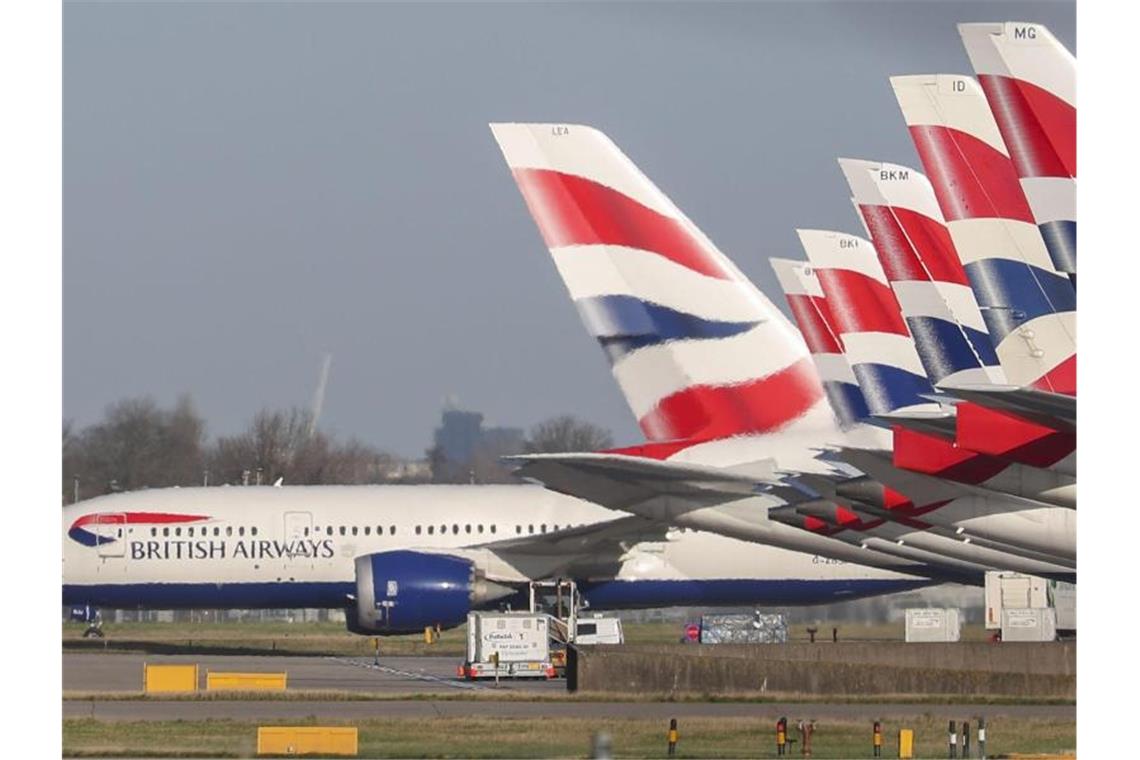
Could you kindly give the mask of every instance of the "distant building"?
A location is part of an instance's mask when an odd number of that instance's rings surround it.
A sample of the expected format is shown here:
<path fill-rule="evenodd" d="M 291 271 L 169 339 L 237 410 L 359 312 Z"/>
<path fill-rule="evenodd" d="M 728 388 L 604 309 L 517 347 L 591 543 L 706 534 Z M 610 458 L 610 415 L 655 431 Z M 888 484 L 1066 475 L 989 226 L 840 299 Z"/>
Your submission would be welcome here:
<path fill-rule="evenodd" d="M 442 412 L 441 425 L 434 430 L 431 457 L 432 478 L 438 482 L 509 482 L 509 474 L 498 464 L 498 457 L 522 452 L 525 447 L 525 433 L 523 429 L 510 427 L 483 427 L 483 415 L 479 412 L 459 410 L 449 407 Z"/>
<path fill-rule="evenodd" d="M 483 415 L 477 412 L 448 409 L 443 412 L 441 426 L 434 431 L 433 442 L 448 463 L 465 463 L 471 461 L 483 434 L 482 427 Z"/>

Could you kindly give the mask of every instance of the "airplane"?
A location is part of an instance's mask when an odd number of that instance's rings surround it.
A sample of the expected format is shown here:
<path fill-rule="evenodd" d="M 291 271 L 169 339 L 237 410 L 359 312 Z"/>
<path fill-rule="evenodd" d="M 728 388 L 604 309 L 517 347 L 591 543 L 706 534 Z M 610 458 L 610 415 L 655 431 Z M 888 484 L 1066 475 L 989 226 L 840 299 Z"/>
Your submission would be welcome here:
<path fill-rule="evenodd" d="M 578 124 L 493 124 L 492 132 L 587 329 L 605 349 L 616 378 L 649 442 L 608 452 L 517 456 L 521 473 L 557 491 L 577 495 L 616 509 L 764 543 L 788 546 L 795 540 L 768 511 L 786 504 L 827 508 L 826 494 L 790 494 L 785 476 L 815 475 L 842 481 L 819 454 L 829 446 L 859 452 L 891 451 L 878 435 L 815 415 L 827 396 L 804 367 L 807 350 L 787 337 L 794 329 L 689 219 L 601 132 Z M 1067 523 L 1040 526 L 1029 508 L 1044 506 L 1029 500 L 978 498 L 962 499 L 964 487 L 929 478 L 944 491 L 934 498 L 921 488 L 915 505 L 954 502 L 955 528 L 982 528 L 982 519 L 1008 512 L 999 530 L 987 519 L 987 538 L 1068 566 L 1074 556 Z M 675 492 L 674 485 L 692 464 L 743 475 L 748 461 L 768 463 L 773 480 L 768 499 L 691 503 Z M 848 459 L 848 479 L 863 475 L 865 463 Z M 830 542 L 815 551 L 845 558 Z M 863 545 L 864 556 L 881 563 L 881 553 Z M 1037 530 L 1029 540 L 1020 535 L 1030 526 Z M 920 474 L 906 472 L 908 488 Z M 921 393 L 911 393 L 911 401 L 922 402 Z"/>
<path fill-rule="evenodd" d="M 279 486 L 162 488 L 106 495 L 63 507 L 63 604 L 71 606 L 152 609 L 207 608 L 344 608 L 350 632 L 371 635 L 399 634 L 460 625 L 471 609 L 526 606 L 530 581 L 564 578 L 576 580 L 584 605 L 596 610 L 688 606 L 774 606 L 819 604 L 925 587 L 931 578 L 835 561 L 820 556 L 750 543 L 711 533 L 673 527 L 624 514 L 532 485 L 394 485 L 390 486 Z M 741 480 L 735 487 L 751 490 L 751 481 Z"/>

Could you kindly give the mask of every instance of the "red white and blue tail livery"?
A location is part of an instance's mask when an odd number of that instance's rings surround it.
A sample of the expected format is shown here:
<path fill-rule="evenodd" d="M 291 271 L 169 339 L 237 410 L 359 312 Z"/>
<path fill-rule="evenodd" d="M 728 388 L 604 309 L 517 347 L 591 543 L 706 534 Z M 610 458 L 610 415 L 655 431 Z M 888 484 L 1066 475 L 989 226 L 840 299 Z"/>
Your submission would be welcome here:
<path fill-rule="evenodd" d="M 586 327 L 605 349 L 615 377 L 649 442 L 689 441 L 701 442 L 806 429 L 823 432 L 836 429 L 826 397 L 803 340 L 786 318 L 646 176 L 604 134 L 588 126 L 547 124 L 494 124 L 491 129 Z"/>

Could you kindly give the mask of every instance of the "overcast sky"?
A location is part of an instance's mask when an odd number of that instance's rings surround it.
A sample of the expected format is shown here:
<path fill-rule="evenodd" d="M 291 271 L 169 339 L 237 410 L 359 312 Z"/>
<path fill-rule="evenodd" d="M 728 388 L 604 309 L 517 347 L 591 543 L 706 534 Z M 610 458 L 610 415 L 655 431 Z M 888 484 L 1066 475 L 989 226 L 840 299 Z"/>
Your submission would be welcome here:
<path fill-rule="evenodd" d="M 619 444 L 641 439 L 601 351 L 586 334 L 486 126 L 489 121 L 575 121 L 600 127 L 782 308 L 783 300 L 767 262 L 769 256 L 801 257 L 795 226 L 860 230 L 834 157 L 842 155 L 918 165 L 886 78 L 892 74 L 970 72 L 955 26 L 959 21 L 1022 20 L 1044 23 L 1076 53 L 1073 3 L 848 2 L 648 5 L 546 4 L 69 3 L 64 14 L 64 414 L 81 426 L 96 421 L 115 400 L 147 393 L 164 405 L 189 392 L 215 435 L 238 431 L 259 408 L 310 404 L 324 353 L 334 355 L 322 422 L 327 429 L 406 455 L 421 455 L 447 395 L 498 424 L 524 426 L 567 411 L 612 429 Z"/>

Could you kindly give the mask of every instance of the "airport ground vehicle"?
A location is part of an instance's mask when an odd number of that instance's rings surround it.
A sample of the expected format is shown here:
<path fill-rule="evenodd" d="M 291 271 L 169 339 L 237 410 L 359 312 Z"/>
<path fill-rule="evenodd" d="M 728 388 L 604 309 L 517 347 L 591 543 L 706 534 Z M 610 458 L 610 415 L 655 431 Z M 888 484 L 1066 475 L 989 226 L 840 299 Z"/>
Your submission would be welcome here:
<path fill-rule="evenodd" d="M 518 612 L 471 612 L 467 619 L 467 651 L 466 660 L 459 670 L 461 676 L 468 679 L 509 677 L 514 678 L 538 677 L 551 678 L 557 675 L 552 660 L 551 638 L 552 634 L 552 617 L 544 613 Z"/>
<path fill-rule="evenodd" d="M 985 578 L 985 628 L 989 631 L 1000 631 L 1002 627 L 1003 613 L 1007 610 L 1053 609 L 1055 613 L 1055 625 L 1058 633 L 1064 635 L 1076 635 L 1076 584 L 1053 581 L 1038 577 L 1014 572 L 988 572 Z"/>
<path fill-rule="evenodd" d="M 591 617 L 578 619 L 575 630 L 574 643 L 582 645 L 614 645 L 624 643 L 624 635 L 620 618 L 616 617 L 604 617 L 598 613 Z"/>

